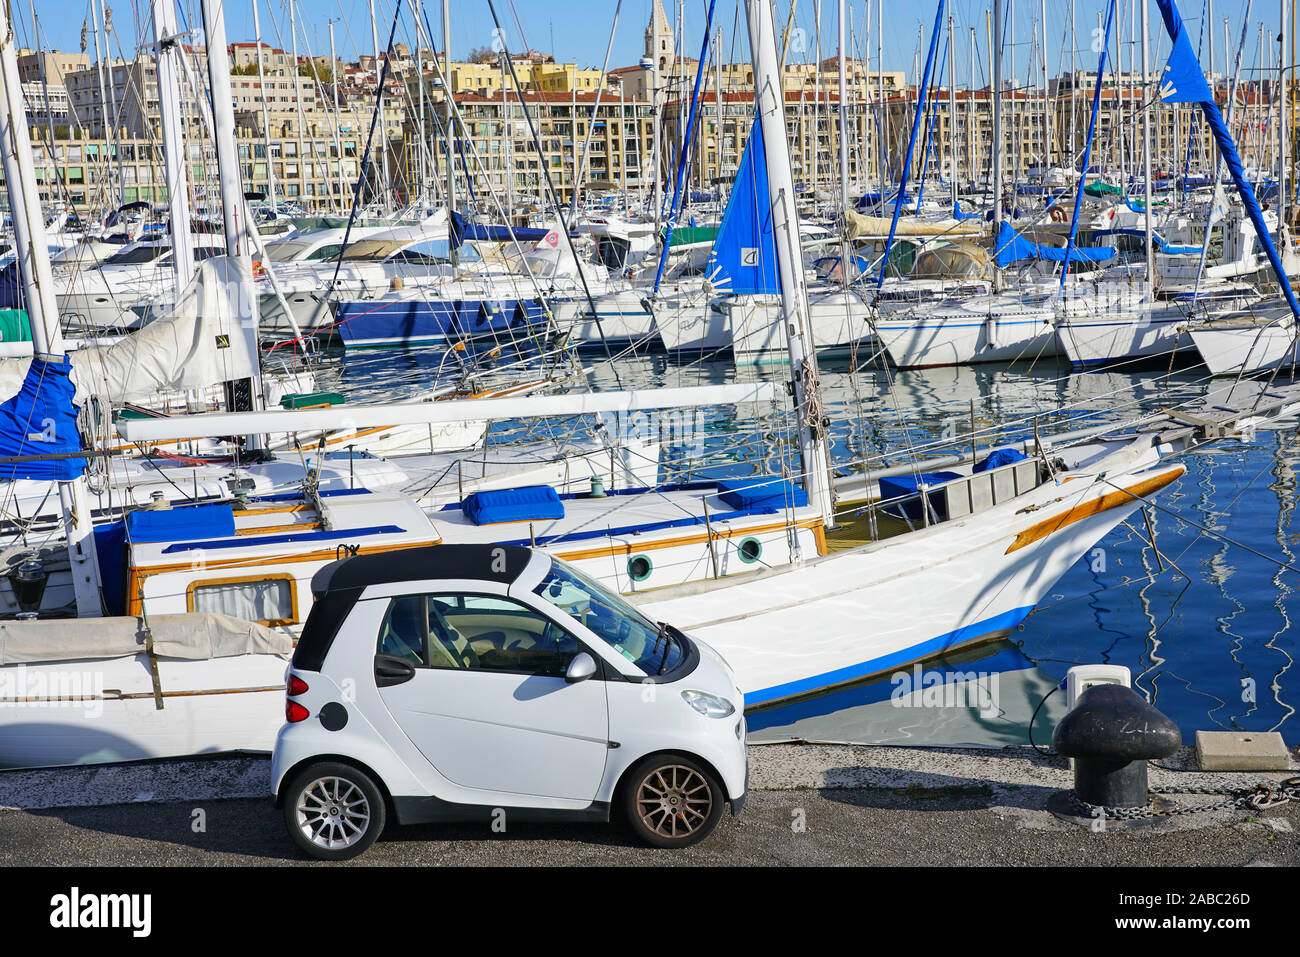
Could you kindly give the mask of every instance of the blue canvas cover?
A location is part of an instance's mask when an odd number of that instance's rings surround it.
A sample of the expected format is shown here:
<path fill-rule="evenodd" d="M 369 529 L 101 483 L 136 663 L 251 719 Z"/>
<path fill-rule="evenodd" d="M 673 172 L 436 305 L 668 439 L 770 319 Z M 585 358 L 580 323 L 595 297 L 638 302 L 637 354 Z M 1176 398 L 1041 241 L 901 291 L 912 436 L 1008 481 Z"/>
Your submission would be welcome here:
<path fill-rule="evenodd" d="M 191 505 L 182 505 L 164 509 L 139 509 L 129 513 L 125 518 L 127 538 L 132 543 L 180 542 L 197 540 L 227 538 L 236 535 L 232 504 L 228 503 L 203 503 Z"/>
<path fill-rule="evenodd" d="M 451 211 L 451 228 L 452 246 L 457 247 L 467 240 L 479 240 L 497 242 L 508 242 L 517 241 L 522 244 L 534 244 L 542 240 L 551 231 L 544 228 L 525 228 L 500 225 L 482 225 L 469 222 L 459 212 Z"/>
<path fill-rule="evenodd" d="M 476 525 L 563 518 L 565 513 L 564 506 L 554 488 L 544 485 L 508 489 L 479 491 L 471 494 L 462 501 L 462 512 Z"/>
<path fill-rule="evenodd" d="M 996 449 L 974 466 L 972 472 L 979 473 L 1024 460 L 1028 457 L 1025 454 L 1017 450 L 1009 448 Z"/>
<path fill-rule="evenodd" d="M 924 521 L 924 504 L 919 493 L 919 485 L 924 484 L 928 489 L 963 477 L 960 473 L 943 471 L 880 478 L 878 482 L 880 493 L 880 501 L 890 503 L 883 509 L 887 514 L 900 515 L 917 522 Z M 929 503 L 940 519 L 946 518 L 946 491 L 928 492 Z"/>
<path fill-rule="evenodd" d="M 106 613 L 111 616 L 125 615 L 126 562 L 127 556 L 125 522 L 120 520 L 94 528 L 95 551 L 100 575 L 101 589 Z"/>
<path fill-rule="evenodd" d="M 776 294 L 781 292 L 766 169 L 766 160 L 761 123 L 755 118 L 712 251 L 707 272 L 714 286 L 728 294 Z"/>
<path fill-rule="evenodd" d="M 1040 259 L 1059 262 L 1064 261 L 1066 256 L 1066 249 L 1043 246 L 1028 239 L 1020 234 L 1007 222 L 1003 221 L 996 240 L 996 262 L 999 267 L 1006 267 L 1015 262 L 1027 259 Z M 1102 262 L 1115 257 L 1117 253 L 1115 247 L 1098 247 L 1080 248 L 1076 247 L 1070 253 L 1070 262 Z"/>
<path fill-rule="evenodd" d="M 67 356 L 56 358 L 33 357 L 18 394 L 0 404 L 0 457 L 49 455 L 82 451 L 82 443 L 77 424 L 77 412 L 73 403 L 75 387 L 70 378 L 71 362 Z M 87 462 L 81 456 L 4 465 L 0 465 L 0 480 L 32 479 L 38 480 L 69 481 L 82 475 Z"/>
<path fill-rule="evenodd" d="M 789 507 L 802 507 L 808 505 L 808 498 L 805 490 L 791 480 L 775 477 L 754 477 L 718 482 L 719 495 L 723 502 L 735 510 L 782 509 Z"/>

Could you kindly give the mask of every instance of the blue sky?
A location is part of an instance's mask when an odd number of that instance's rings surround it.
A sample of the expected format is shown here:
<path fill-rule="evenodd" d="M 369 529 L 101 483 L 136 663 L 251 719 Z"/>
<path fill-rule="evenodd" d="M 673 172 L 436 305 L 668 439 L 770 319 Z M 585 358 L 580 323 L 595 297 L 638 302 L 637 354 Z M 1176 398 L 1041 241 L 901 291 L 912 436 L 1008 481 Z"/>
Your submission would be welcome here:
<path fill-rule="evenodd" d="M 495 0 L 509 49 L 525 46 L 555 53 L 559 59 L 599 67 L 613 26 L 616 0 Z M 336 44 L 341 55 L 372 48 L 369 0 L 302 0 L 298 5 L 299 53 L 328 53 L 328 20 L 335 17 Z M 921 30 L 928 40 L 938 0 L 884 0 L 886 69 L 904 69 L 911 75 Z M 976 82 L 987 83 L 986 13 L 992 0 L 953 0 L 948 9 L 956 21 L 957 80 L 964 85 L 970 76 L 970 27 L 975 26 L 978 49 Z M 89 22 L 90 0 L 41 0 L 36 4 L 43 45 L 79 50 L 82 22 Z M 493 44 L 494 24 L 487 0 L 452 0 L 452 55 Z M 630 65 L 640 57 L 652 0 L 623 0 L 610 65 Z M 1038 57 L 1035 24 L 1041 0 L 1003 0 L 1017 41 L 1006 53 L 1016 61 L 1015 75 L 1025 79 L 1027 56 Z M 112 9 L 117 36 L 111 52 L 131 54 L 147 35 L 149 0 L 105 0 Z M 1048 0 L 1047 41 L 1049 69 L 1070 64 L 1069 22 L 1070 0 Z M 747 59 L 747 38 L 738 0 L 717 0 L 715 30 L 721 27 L 724 58 Z M 1095 69 L 1097 55 L 1089 48 L 1104 0 L 1075 0 L 1075 61 L 1080 69 Z M 1276 0 L 1254 0 L 1244 59 L 1247 72 L 1259 65 L 1258 25 L 1262 22 L 1275 37 L 1280 5 Z M 1246 0 L 1218 0 L 1214 4 L 1215 64 L 1221 70 L 1224 42 L 1223 19 L 1230 20 L 1231 45 L 1237 45 Z M 285 0 L 260 0 L 263 41 L 289 49 L 288 7 Z M 684 8 L 688 48 L 692 57 L 698 54 L 707 0 L 663 0 L 671 20 Z M 227 0 L 227 29 L 231 40 L 253 40 L 252 0 Z M 854 35 L 861 52 L 869 4 L 872 36 L 870 54 L 874 65 L 877 0 L 848 0 Z M 803 31 L 805 53 L 791 53 L 795 59 L 815 57 L 815 0 L 798 0 L 796 26 Z M 1208 49 L 1201 34 L 1204 0 L 1181 0 L 1180 7 L 1190 35 L 1202 43 L 1202 63 L 1208 65 Z M 834 53 L 837 0 L 821 0 L 824 56 Z M 11 0 L 21 45 L 32 45 L 31 0 Z M 1155 3 L 1149 4 L 1153 61 L 1167 49 Z M 441 47 L 441 0 L 423 0 L 425 16 Z M 381 46 L 391 23 L 394 0 L 376 0 Z M 180 0 L 182 28 L 200 24 L 198 0 Z M 398 39 L 411 42 L 414 30 L 409 0 L 404 0 Z M 1119 0 L 1118 16 L 1127 50 L 1132 4 L 1140 0 Z M 790 0 L 777 0 L 778 30 L 785 21 Z"/>

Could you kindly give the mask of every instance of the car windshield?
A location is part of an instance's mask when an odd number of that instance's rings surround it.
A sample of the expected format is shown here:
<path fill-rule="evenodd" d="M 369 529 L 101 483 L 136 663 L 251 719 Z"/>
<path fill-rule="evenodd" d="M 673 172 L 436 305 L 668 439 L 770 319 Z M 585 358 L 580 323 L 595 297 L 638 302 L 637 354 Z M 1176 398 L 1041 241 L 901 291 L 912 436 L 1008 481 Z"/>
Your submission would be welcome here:
<path fill-rule="evenodd" d="M 673 671 L 686 657 L 686 648 L 679 636 L 666 626 L 656 625 L 623 598 L 594 581 L 563 561 L 554 559 L 550 572 L 533 591 L 576 619 L 648 675 L 661 675 Z"/>

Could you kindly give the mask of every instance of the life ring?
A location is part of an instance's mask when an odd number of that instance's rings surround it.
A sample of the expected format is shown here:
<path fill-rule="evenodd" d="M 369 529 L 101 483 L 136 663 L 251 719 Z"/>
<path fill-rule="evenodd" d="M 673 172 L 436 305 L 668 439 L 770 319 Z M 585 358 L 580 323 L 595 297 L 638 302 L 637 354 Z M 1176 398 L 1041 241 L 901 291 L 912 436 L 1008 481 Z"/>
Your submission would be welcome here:
<path fill-rule="evenodd" d="M 1050 208 L 1049 215 L 1052 222 L 1064 222 L 1068 219 L 1065 211 L 1062 207 L 1054 205 Z"/>
<path fill-rule="evenodd" d="M 266 271 L 261 260 L 254 260 L 252 263 L 252 275 L 255 280 L 263 278 L 266 273 Z"/>

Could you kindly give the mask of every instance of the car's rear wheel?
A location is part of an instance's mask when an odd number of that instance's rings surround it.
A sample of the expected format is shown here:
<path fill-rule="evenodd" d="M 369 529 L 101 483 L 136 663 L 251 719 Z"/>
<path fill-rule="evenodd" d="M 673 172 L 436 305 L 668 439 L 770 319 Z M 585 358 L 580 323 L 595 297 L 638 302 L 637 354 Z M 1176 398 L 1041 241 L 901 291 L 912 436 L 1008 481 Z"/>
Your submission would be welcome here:
<path fill-rule="evenodd" d="M 321 860 L 346 860 L 358 856 L 372 845 L 384 828 L 386 812 L 383 798 L 376 784 L 366 773 L 342 763 L 324 762 L 308 766 L 295 776 L 284 791 L 283 807 L 286 826 L 294 842 L 309 855 Z"/>
<path fill-rule="evenodd" d="M 710 835 L 722 817 L 725 795 L 715 775 L 699 762 L 683 755 L 657 755 L 643 760 L 630 771 L 622 795 L 622 809 L 631 828 L 640 840 L 655 847 L 678 848 L 693 845 Z"/>

